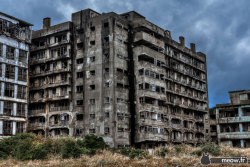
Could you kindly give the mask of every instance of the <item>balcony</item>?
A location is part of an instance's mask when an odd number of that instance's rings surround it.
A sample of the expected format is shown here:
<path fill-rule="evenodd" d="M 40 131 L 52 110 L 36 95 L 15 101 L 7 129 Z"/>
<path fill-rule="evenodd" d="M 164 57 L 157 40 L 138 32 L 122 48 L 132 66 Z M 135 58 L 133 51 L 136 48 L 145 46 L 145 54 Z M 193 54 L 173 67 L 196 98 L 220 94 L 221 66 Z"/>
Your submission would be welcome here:
<path fill-rule="evenodd" d="M 151 133 L 141 132 L 139 132 L 137 133 L 135 138 L 136 142 L 151 141 L 158 141 L 165 142 L 169 141 L 169 135 L 167 134 Z"/>
<path fill-rule="evenodd" d="M 134 42 L 141 41 L 145 41 L 161 48 L 164 48 L 165 47 L 164 42 L 149 34 L 141 31 L 142 32 L 138 32 L 136 33 Z"/>
<path fill-rule="evenodd" d="M 219 124 L 235 123 L 238 123 L 243 122 L 241 123 L 246 122 L 250 122 L 250 116 L 244 116 L 240 117 L 231 117 L 223 118 L 219 118 L 218 123 L 219 121 Z"/>
<path fill-rule="evenodd" d="M 219 133 L 218 136 L 219 139 L 249 139 L 250 133 L 250 132 L 225 132 L 223 133 Z"/>
<path fill-rule="evenodd" d="M 50 112 L 61 111 L 69 111 L 69 106 L 59 106 L 57 107 L 52 107 L 50 110 Z"/>
<path fill-rule="evenodd" d="M 30 85 L 30 90 L 35 90 L 44 89 L 52 87 L 56 87 L 64 85 L 70 85 L 69 79 L 65 80 L 59 80 L 55 82 L 48 82 L 45 84 L 34 83 Z"/>
<path fill-rule="evenodd" d="M 67 121 L 56 121 L 58 122 L 54 121 L 49 122 L 49 125 L 52 127 L 67 127 L 70 123 L 70 122 L 66 120 Z"/>
<path fill-rule="evenodd" d="M 28 110 L 28 115 L 34 115 L 41 114 L 45 114 L 45 110 L 43 109 L 40 109 L 36 110 Z"/>
<path fill-rule="evenodd" d="M 30 73 L 31 77 L 43 76 L 48 75 L 54 74 L 57 73 L 66 72 L 70 72 L 71 70 L 71 68 L 69 67 L 65 68 L 62 68 L 50 70 L 47 71 L 33 72 Z"/>
<path fill-rule="evenodd" d="M 163 93 L 158 92 L 154 91 L 146 90 L 138 90 L 138 94 L 140 94 L 142 96 L 150 97 L 155 99 L 164 100 L 165 102 L 166 98 L 166 95 Z"/>
<path fill-rule="evenodd" d="M 32 65 L 36 64 L 45 63 L 51 61 L 55 61 L 56 60 L 70 58 L 70 54 L 66 53 L 63 54 L 63 55 L 55 57 L 47 57 L 49 58 L 45 57 L 44 57 L 41 59 L 36 58 L 32 58 L 30 61 Z"/>
<path fill-rule="evenodd" d="M 70 94 L 68 93 L 58 93 L 54 94 L 50 94 L 45 97 L 46 99 L 46 101 L 55 100 L 69 99 L 70 98 Z"/>
<path fill-rule="evenodd" d="M 173 124 L 170 126 L 174 129 L 182 129 L 182 125 L 180 124 Z"/>
<path fill-rule="evenodd" d="M 28 127 L 31 128 L 41 128 L 45 127 L 45 122 L 36 122 L 34 123 L 28 123 Z"/>

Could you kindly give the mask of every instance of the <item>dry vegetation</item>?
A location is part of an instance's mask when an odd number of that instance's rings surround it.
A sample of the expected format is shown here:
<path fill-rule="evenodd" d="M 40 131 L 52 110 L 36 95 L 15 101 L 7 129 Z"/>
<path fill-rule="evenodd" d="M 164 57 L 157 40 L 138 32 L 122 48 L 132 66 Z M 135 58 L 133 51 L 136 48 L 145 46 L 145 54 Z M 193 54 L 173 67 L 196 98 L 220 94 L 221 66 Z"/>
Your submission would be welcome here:
<path fill-rule="evenodd" d="M 114 166 L 121 167 L 119 166 L 134 167 L 167 167 L 178 166 L 185 167 L 196 166 L 200 166 L 200 156 L 194 154 L 194 152 L 201 149 L 201 147 L 194 148 L 188 145 L 182 145 L 174 146 L 170 145 L 165 149 L 159 148 L 154 150 L 154 155 L 147 154 L 142 157 L 132 159 L 127 156 L 123 155 L 117 150 L 99 150 L 96 154 L 91 156 L 87 155 L 83 155 L 79 158 L 62 159 L 61 156 L 56 156 L 50 155 L 47 159 L 43 160 L 33 160 L 19 161 L 15 159 L 9 158 L 6 160 L 0 160 L 0 166 L 16 166 L 27 167 L 31 166 L 61 167 L 79 167 L 106 166 Z M 246 156 L 250 158 L 250 149 L 241 149 L 231 148 L 224 146 L 220 148 L 220 153 L 219 157 L 231 157 Z M 222 166 L 226 167 L 227 165 L 208 165 L 211 166 Z M 236 165 L 234 166 L 241 167 L 248 165 Z"/>

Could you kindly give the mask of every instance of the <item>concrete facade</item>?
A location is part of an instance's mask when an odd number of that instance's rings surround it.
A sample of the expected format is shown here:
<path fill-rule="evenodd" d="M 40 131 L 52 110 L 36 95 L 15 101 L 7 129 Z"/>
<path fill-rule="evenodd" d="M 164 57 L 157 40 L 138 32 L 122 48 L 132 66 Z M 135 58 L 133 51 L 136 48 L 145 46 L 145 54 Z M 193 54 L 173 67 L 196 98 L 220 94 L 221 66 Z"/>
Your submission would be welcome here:
<path fill-rule="evenodd" d="M 35 46 L 31 53 L 31 59 L 30 68 L 33 73 L 30 77 L 30 103 L 29 110 L 34 112 L 29 113 L 29 130 L 35 132 L 54 137 L 59 136 L 67 136 L 82 137 L 87 134 L 94 134 L 102 137 L 110 146 L 123 147 L 133 145 L 144 148 L 149 148 L 168 143 L 189 143 L 194 145 L 205 142 L 209 137 L 209 123 L 206 60 L 206 55 L 195 50 L 195 44 L 190 45 L 191 49 L 186 47 L 184 37 L 180 37 L 180 42 L 173 41 L 170 31 L 164 30 L 148 21 L 141 15 L 134 11 L 122 14 L 117 14 L 112 12 L 100 14 L 90 9 L 86 9 L 72 14 L 72 21 L 58 25 L 50 26 L 50 19 L 45 17 L 43 29 L 34 32 L 32 41 Z M 63 59 L 52 56 L 52 50 L 66 45 L 66 58 L 68 66 L 66 71 L 52 70 L 61 66 Z M 55 38 L 60 34 L 64 34 L 65 43 L 57 42 Z M 67 74 L 67 82 L 56 83 L 61 80 L 62 74 Z M 52 84 L 48 83 L 50 77 L 54 76 Z M 65 95 L 60 93 L 62 89 L 66 91 Z M 59 106 L 56 112 L 52 106 Z M 41 73 L 39 69 L 49 69 Z M 61 110 L 60 106 L 67 106 Z M 54 97 L 58 94 L 60 98 Z"/>
<path fill-rule="evenodd" d="M 217 104 L 213 109 L 216 113 L 216 119 L 217 133 L 218 143 L 221 144 L 225 144 L 233 147 L 250 148 L 250 90 L 241 90 L 239 91 L 233 91 L 229 92 L 230 96 L 230 103 L 228 104 Z"/>
<path fill-rule="evenodd" d="M 31 41 L 31 30 L 30 28 L 31 24 L 21 20 L 9 15 L 0 12 L 0 83 L 0 134 L 0 138 L 8 137 L 26 131 L 27 112 L 28 82 L 28 64 L 29 48 Z"/>

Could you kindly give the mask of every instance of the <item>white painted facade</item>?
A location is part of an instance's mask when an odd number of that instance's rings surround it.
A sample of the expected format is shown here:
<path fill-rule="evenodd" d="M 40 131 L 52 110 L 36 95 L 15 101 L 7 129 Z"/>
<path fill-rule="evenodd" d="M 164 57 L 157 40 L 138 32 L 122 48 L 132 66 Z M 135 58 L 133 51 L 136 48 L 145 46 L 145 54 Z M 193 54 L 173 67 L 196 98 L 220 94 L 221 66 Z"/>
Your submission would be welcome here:
<path fill-rule="evenodd" d="M 33 25 L 20 20 L 6 14 L 0 12 L 0 24 L 2 24 L 0 31 L 0 139 L 3 138 L 15 135 L 18 133 L 24 132 L 26 131 L 27 111 L 28 83 L 28 63 L 30 39 L 31 35 L 31 31 L 29 27 Z M 11 55 L 11 54 L 15 57 L 9 57 L 6 55 Z M 12 51 L 8 53 L 8 48 L 12 50 Z"/>

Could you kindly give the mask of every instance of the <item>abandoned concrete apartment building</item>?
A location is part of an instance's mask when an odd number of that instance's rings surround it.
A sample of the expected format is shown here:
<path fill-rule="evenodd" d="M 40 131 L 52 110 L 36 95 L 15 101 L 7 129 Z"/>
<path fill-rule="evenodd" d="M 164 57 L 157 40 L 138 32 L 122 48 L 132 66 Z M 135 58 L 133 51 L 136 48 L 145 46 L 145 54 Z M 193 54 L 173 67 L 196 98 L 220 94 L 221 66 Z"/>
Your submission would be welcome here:
<path fill-rule="evenodd" d="M 250 147 L 250 90 L 242 90 L 238 91 L 233 91 L 229 92 L 230 96 L 230 103 L 226 104 L 217 104 L 214 108 L 210 109 L 211 129 L 211 137 L 212 137 L 214 141 L 218 141 L 219 144 L 224 144 L 235 147 L 248 148 Z"/>
<path fill-rule="evenodd" d="M 100 14 L 90 9 L 86 9 L 72 14 L 72 21 L 51 26 L 50 18 L 43 19 L 43 28 L 33 32 L 30 60 L 30 77 L 28 127 L 28 131 L 50 137 L 67 136 L 82 137 L 87 134 L 94 134 L 102 137 L 110 146 L 121 147 L 132 145 L 144 148 L 148 148 L 167 143 L 185 143 L 196 144 L 205 142 L 209 137 L 208 102 L 206 60 L 206 55 L 195 50 L 195 44 L 191 44 L 191 49 L 185 47 L 184 37 L 180 37 L 180 43 L 173 40 L 169 31 L 163 29 L 146 20 L 145 17 L 133 11 L 122 14 L 117 14 L 113 12 Z"/>
<path fill-rule="evenodd" d="M 21 133 L 26 130 L 27 106 L 27 98 L 28 76 L 28 64 L 29 46 L 31 42 L 31 32 L 30 28 L 31 24 L 6 14 L 0 12 L 0 139 Z"/>

